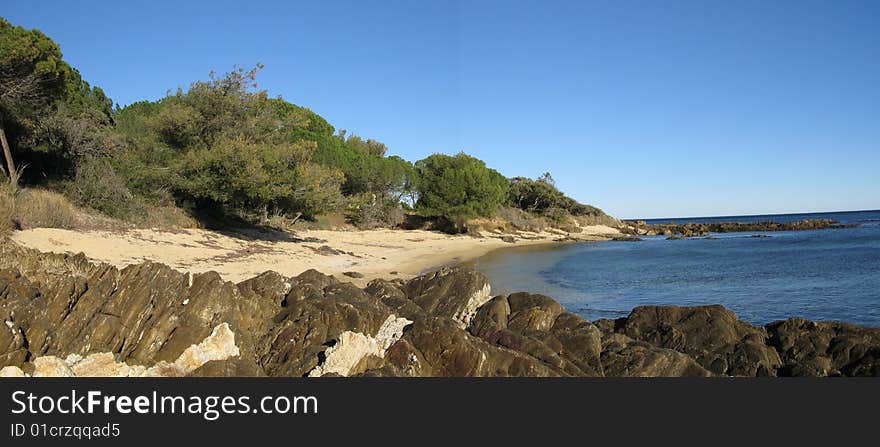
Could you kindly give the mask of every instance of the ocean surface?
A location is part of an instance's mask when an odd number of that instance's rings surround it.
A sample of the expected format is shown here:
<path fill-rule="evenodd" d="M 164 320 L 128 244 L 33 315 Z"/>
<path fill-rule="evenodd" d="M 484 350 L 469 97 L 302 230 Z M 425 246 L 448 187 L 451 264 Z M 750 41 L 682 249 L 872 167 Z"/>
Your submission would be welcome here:
<path fill-rule="evenodd" d="M 552 246 L 511 248 L 494 252 L 472 263 L 489 277 L 494 294 L 526 291 L 548 295 L 588 320 L 626 316 L 632 308 L 641 305 L 688 305 L 721 304 L 736 312 L 741 319 L 758 325 L 794 316 L 816 320 L 834 320 L 869 326 L 880 326 L 880 212 L 872 211 L 646 220 L 650 223 L 772 220 L 779 222 L 807 219 L 830 218 L 845 224 L 860 224 L 855 228 L 784 232 L 751 232 L 712 234 L 716 240 L 700 238 L 667 241 L 664 236 L 646 237 L 640 242 L 615 241 Z M 768 238 L 753 238 L 754 234 L 767 234 Z"/>

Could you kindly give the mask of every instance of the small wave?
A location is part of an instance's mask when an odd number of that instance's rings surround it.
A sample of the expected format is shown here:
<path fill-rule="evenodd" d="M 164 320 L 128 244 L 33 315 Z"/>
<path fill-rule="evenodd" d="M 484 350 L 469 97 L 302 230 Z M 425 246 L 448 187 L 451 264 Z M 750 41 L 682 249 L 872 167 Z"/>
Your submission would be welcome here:
<path fill-rule="evenodd" d="M 585 319 L 589 314 L 590 318 L 587 319 L 608 318 L 612 318 L 610 319 L 624 317 L 630 314 L 630 310 L 597 309 L 588 307 L 579 307 L 575 312 L 585 317 Z"/>

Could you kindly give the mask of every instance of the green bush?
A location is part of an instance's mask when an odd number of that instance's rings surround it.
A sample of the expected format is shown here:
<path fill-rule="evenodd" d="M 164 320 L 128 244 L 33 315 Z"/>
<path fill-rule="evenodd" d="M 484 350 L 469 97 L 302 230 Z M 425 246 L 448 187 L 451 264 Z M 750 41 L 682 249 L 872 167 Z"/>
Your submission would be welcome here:
<path fill-rule="evenodd" d="M 543 215 L 558 222 L 564 220 L 567 214 L 574 216 L 606 216 L 603 212 L 597 208 L 582 204 L 567 196 L 556 188 L 554 180 L 548 172 L 534 180 L 523 177 L 517 177 L 510 179 L 510 186 L 508 198 L 508 203 L 512 206 L 522 210 Z"/>
<path fill-rule="evenodd" d="M 108 216 L 125 219 L 143 211 L 143 203 L 135 197 L 127 187 L 124 180 L 118 176 L 107 158 L 85 158 L 77 165 L 73 179 L 68 186 L 75 201 L 81 205 L 100 211 Z"/>
<path fill-rule="evenodd" d="M 185 196 L 198 201 L 218 204 L 230 210 L 268 211 L 275 210 L 287 213 L 301 213 L 307 217 L 334 209 L 342 201 L 339 189 L 341 174 L 334 170 L 321 167 L 309 162 L 315 145 L 307 142 L 284 144 L 252 143 L 242 139 L 218 141 L 212 148 L 191 150 L 186 153 L 175 168 L 178 178 L 176 189 Z"/>
<path fill-rule="evenodd" d="M 442 218 L 448 220 L 458 228 L 468 219 L 483 216 L 489 216 L 506 200 L 509 187 L 507 179 L 496 171 L 487 167 L 483 161 L 463 153 L 454 156 L 435 154 L 415 163 L 416 176 L 415 187 L 418 194 L 416 209 L 425 216 Z"/>

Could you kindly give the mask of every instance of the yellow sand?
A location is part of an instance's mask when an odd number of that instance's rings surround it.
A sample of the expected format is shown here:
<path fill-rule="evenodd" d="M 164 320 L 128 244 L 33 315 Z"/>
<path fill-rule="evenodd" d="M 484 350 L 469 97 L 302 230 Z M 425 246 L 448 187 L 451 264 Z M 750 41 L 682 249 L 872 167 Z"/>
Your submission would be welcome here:
<path fill-rule="evenodd" d="M 435 267 L 474 259 L 495 249 L 514 245 L 500 239 L 501 235 L 486 233 L 482 239 L 464 235 L 452 236 L 436 232 L 394 230 L 348 231 L 315 230 L 292 233 L 261 233 L 250 231 L 220 233 L 206 230 L 181 230 L 172 232 L 153 230 L 101 231 L 79 231 L 45 228 L 39 228 L 15 232 L 11 239 L 22 245 L 46 252 L 69 253 L 83 252 L 88 258 L 122 267 L 147 260 L 166 264 L 181 271 L 197 272 L 216 271 L 227 280 L 238 282 L 271 269 L 290 277 L 312 268 L 361 285 L 374 278 L 409 278 Z M 561 232 L 521 233 L 516 236 L 516 245 L 551 243 L 567 235 Z M 580 240 L 600 240 L 618 234 L 617 230 L 606 226 L 583 227 L 583 232 L 569 235 Z M 360 272 L 365 277 L 357 279 L 345 277 L 342 272 Z M 332 253 L 327 247 L 343 253 Z"/>

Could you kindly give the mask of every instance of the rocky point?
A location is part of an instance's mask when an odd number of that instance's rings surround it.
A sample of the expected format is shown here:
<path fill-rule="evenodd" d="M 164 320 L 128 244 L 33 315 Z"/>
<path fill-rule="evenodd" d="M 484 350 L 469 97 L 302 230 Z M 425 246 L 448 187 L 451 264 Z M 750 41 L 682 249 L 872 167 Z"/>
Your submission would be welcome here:
<path fill-rule="evenodd" d="M 364 289 L 313 270 L 288 278 L 271 271 L 237 284 L 222 280 L 217 273 L 188 274 L 151 262 L 121 268 L 90 262 L 82 256 L 42 253 L 7 243 L 0 248 L 0 376 L 372 376 L 640 376 L 880 376 L 880 330 L 841 323 L 791 319 L 755 327 L 721 306 L 648 306 L 635 308 L 625 319 L 588 321 L 568 311 L 551 297 L 527 293 L 493 296 L 486 277 L 464 267 L 445 268 L 411 280 L 373 280 Z"/>

